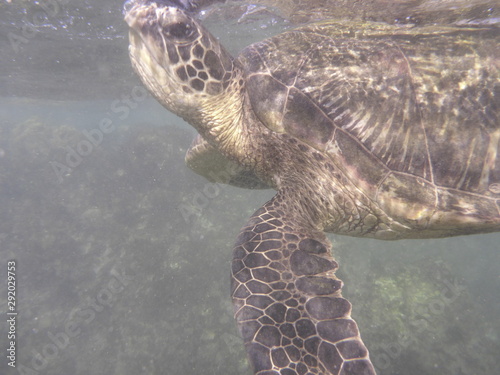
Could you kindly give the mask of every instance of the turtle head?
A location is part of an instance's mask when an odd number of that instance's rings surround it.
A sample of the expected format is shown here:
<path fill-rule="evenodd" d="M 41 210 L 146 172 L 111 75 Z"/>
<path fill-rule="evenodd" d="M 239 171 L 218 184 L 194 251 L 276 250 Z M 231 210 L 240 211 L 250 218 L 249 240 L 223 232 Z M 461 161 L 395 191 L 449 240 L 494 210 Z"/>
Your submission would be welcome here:
<path fill-rule="evenodd" d="M 190 122 L 197 127 L 201 124 L 209 122 L 203 115 L 218 113 L 216 106 L 227 101 L 227 88 L 235 83 L 235 61 L 213 36 L 196 20 L 187 13 L 177 7 L 169 6 L 166 1 L 130 0 L 124 6 L 125 19 L 130 28 L 130 44 L 129 51 L 133 67 L 149 90 L 166 108 Z"/>

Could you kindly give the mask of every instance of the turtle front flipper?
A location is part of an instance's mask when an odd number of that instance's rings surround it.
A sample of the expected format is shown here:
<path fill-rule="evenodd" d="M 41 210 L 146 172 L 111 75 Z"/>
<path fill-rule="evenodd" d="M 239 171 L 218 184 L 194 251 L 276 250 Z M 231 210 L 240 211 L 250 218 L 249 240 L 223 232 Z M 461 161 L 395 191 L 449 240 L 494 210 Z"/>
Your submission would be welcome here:
<path fill-rule="evenodd" d="M 292 215 L 287 215 L 278 195 L 267 203 L 254 214 L 238 236 L 233 255 L 231 289 L 236 320 L 256 375 L 295 375 L 299 374 L 346 375 L 371 375 L 376 373 L 369 359 L 367 350 L 360 337 L 356 322 L 350 317 L 351 305 L 341 294 L 342 281 L 333 274 L 338 266 L 330 254 L 330 244 L 322 232 L 307 231 L 296 223 Z"/>
<path fill-rule="evenodd" d="M 208 180 L 215 183 L 221 183 L 249 189 L 269 189 L 270 187 L 258 178 L 253 171 L 245 168 L 224 156 L 219 150 L 211 145 L 198 134 L 194 139 L 186 154 L 185 160 L 187 165 L 196 173 L 204 177 Z"/>

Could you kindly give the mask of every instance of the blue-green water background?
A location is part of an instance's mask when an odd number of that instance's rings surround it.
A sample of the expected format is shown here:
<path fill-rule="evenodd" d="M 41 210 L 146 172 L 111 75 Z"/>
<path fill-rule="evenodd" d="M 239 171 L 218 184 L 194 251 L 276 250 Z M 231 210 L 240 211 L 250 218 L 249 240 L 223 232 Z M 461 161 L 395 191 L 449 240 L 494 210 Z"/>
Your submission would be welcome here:
<path fill-rule="evenodd" d="M 270 191 L 250 191 L 209 183 L 186 168 L 183 159 L 195 131 L 144 94 L 128 63 L 126 29 L 121 12 L 121 1 L 52 1 L 56 8 L 42 7 L 36 1 L 0 2 L 0 239 L 0 374 L 166 374 L 170 375 L 250 374 L 242 345 L 233 323 L 229 294 L 229 270 L 232 242 L 249 216 L 274 194 Z M 344 293 L 353 303 L 353 312 L 380 374 L 487 375 L 497 374 L 500 349 L 500 234 L 445 239 L 390 242 L 331 236 L 340 268 L 338 275 L 345 283 Z M 234 53 L 250 42 L 292 26 L 285 2 L 275 2 L 272 11 L 236 6 L 208 12 L 207 22 Z M 17 289 L 16 369 L 7 366 L 7 260 L 15 260 Z M 493 16 L 499 5 L 490 1 Z"/>

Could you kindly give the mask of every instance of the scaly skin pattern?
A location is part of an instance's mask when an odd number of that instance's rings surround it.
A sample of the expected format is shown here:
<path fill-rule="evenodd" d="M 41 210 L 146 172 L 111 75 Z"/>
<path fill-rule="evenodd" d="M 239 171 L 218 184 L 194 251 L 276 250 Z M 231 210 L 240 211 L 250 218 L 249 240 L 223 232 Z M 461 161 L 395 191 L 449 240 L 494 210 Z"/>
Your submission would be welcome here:
<path fill-rule="evenodd" d="M 323 233 L 295 226 L 297 222 L 291 217 L 281 196 L 279 194 L 254 214 L 238 236 L 233 254 L 232 271 L 232 296 L 236 319 L 256 375 L 309 375 L 313 374 L 330 375 L 368 375 L 376 373 L 368 357 L 368 352 L 360 337 L 357 325 L 350 315 L 352 306 L 341 294 L 342 282 L 333 274 L 338 266 L 330 254 L 330 245 Z"/>

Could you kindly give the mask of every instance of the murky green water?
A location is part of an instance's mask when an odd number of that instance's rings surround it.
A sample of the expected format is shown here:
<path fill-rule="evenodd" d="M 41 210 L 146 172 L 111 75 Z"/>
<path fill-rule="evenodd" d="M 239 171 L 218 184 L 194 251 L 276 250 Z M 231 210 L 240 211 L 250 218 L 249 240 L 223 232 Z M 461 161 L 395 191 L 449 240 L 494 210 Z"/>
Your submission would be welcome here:
<path fill-rule="evenodd" d="M 129 66 L 125 25 L 121 13 L 121 1 L 48 1 L 54 8 L 42 8 L 33 1 L 0 2 L 0 81 L 2 97 L 0 104 L 0 313 L 0 374 L 166 374 L 170 375 L 249 374 L 243 348 L 233 323 L 229 294 L 229 268 L 232 244 L 239 230 L 252 212 L 273 195 L 273 191 L 249 191 L 209 183 L 185 168 L 183 158 L 195 132 L 148 97 Z M 355 306 L 353 312 L 380 374 L 489 375 L 496 373 L 500 343 L 500 234 L 437 240 L 387 242 L 331 236 L 347 296 Z M 277 16 L 253 11 L 243 16 L 232 8 L 222 12 L 232 20 L 220 23 L 220 12 L 206 16 L 223 40 L 230 40 L 232 51 L 290 25 L 281 9 Z M 16 369 L 8 367 L 7 261 L 16 260 Z M 484 2 L 479 2 L 477 13 L 482 15 Z M 192 215 L 182 214 L 188 206 Z"/>

